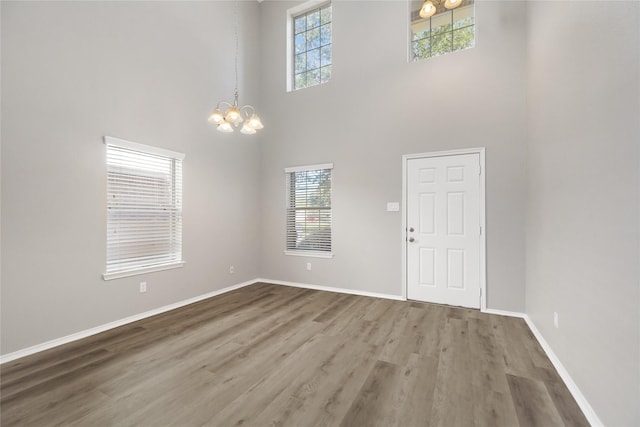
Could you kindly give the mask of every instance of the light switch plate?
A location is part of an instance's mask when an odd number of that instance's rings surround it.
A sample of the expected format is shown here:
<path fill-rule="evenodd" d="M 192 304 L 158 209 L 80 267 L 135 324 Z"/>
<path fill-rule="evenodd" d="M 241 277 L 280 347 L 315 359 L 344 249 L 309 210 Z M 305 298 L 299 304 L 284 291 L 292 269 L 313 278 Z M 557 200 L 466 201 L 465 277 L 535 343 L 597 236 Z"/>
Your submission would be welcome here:
<path fill-rule="evenodd" d="M 397 202 L 388 202 L 387 205 L 387 211 L 390 212 L 395 212 L 399 211 L 399 203 Z"/>

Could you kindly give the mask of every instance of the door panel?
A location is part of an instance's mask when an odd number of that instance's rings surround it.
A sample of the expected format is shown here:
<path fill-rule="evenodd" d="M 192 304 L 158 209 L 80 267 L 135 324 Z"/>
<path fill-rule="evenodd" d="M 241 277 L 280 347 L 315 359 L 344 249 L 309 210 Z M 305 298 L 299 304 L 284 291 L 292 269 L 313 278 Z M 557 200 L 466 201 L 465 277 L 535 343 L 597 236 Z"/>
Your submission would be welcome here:
<path fill-rule="evenodd" d="M 480 308 L 480 171 L 479 154 L 465 154 L 452 156 L 431 157 L 408 160 L 407 175 L 407 228 L 415 231 L 407 231 L 407 295 L 409 299 L 475 308 Z"/>

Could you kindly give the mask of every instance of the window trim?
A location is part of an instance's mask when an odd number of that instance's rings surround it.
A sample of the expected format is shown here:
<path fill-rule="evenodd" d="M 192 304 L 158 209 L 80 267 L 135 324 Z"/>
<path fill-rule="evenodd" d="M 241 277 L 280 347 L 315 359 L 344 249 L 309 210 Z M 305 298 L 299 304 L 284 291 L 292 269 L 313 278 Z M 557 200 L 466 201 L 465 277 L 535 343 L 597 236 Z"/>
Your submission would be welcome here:
<path fill-rule="evenodd" d="M 333 245 L 333 187 L 334 177 L 333 175 L 334 163 L 324 163 L 322 164 L 317 164 L 304 166 L 288 167 L 284 169 L 285 176 L 291 173 L 325 169 L 331 169 L 331 220 L 331 251 L 314 251 L 290 249 L 285 249 L 283 253 L 290 256 L 296 256 L 320 258 L 334 258 Z M 289 187 L 285 181 L 285 213 L 289 208 Z M 287 244 L 286 240 L 288 231 L 287 224 L 285 221 L 285 248 Z"/>
<path fill-rule="evenodd" d="M 328 4 L 332 4 L 332 0 L 310 0 L 306 2 L 291 8 L 287 10 L 286 43 L 286 47 L 287 51 L 286 56 L 286 92 L 296 92 L 294 71 L 295 67 L 295 57 L 294 34 L 295 30 L 294 25 L 294 18 L 313 9 L 320 8 Z M 333 30 L 332 32 L 332 65 L 333 63 Z M 333 24 L 333 11 L 331 23 Z M 298 90 L 309 88 L 307 87 L 301 88 Z"/>
<path fill-rule="evenodd" d="M 160 156 L 182 161 L 186 157 L 185 154 L 161 148 L 138 143 L 109 136 L 105 136 L 103 141 L 105 146 L 113 146 L 140 152 L 147 154 Z M 128 270 L 112 272 L 106 272 L 102 274 L 102 278 L 106 281 L 154 272 L 183 267 L 186 263 L 183 258 L 182 260 L 147 266 L 139 267 Z M 107 184 L 108 186 L 108 177 Z"/>
<path fill-rule="evenodd" d="M 104 136 L 104 145 L 110 145 L 142 152 L 145 153 L 166 157 L 174 158 L 180 160 L 184 160 L 185 154 L 161 148 L 134 142 L 109 136 Z"/>
<path fill-rule="evenodd" d="M 122 271 L 123 272 L 104 273 L 102 276 L 104 281 L 105 281 L 138 275 L 154 272 L 167 270 L 179 268 L 183 267 L 186 263 L 183 259 L 182 261 L 178 261 L 164 264 L 160 264 L 152 266 L 138 268 L 134 270 Z"/>

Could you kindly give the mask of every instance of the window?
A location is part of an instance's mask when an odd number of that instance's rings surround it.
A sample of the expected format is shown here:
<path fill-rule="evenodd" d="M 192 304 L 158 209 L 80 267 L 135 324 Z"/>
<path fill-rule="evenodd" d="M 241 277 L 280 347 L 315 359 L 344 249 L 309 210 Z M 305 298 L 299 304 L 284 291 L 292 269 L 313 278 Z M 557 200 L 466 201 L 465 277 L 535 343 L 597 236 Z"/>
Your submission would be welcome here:
<path fill-rule="evenodd" d="M 410 56 L 411 60 L 415 61 L 470 48 L 475 46 L 475 33 L 474 4 L 473 0 L 464 0 L 457 8 L 450 10 L 444 8 L 444 0 L 440 5 L 434 0 L 437 10 L 436 14 L 429 18 L 424 19 L 419 16 L 419 10 L 422 2 L 412 2 L 411 23 Z"/>
<path fill-rule="evenodd" d="M 286 248 L 285 253 L 291 255 L 303 255 L 332 257 L 332 231 L 331 186 L 333 164 L 323 164 L 310 166 L 289 168 L 285 169 L 287 190 L 286 235 Z"/>
<path fill-rule="evenodd" d="M 182 253 L 182 166 L 183 154 L 105 136 L 105 142 L 107 149 L 107 254 L 105 280 L 153 271 L 183 266 Z"/>
<path fill-rule="evenodd" d="M 289 73 L 290 79 L 289 90 L 296 90 L 328 82 L 331 77 L 332 59 L 332 7 L 329 3 L 309 9 L 308 3 L 301 6 L 305 11 L 299 13 L 300 7 L 289 11 L 290 36 L 288 45 L 289 49 Z M 317 4 L 317 1 L 310 4 Z"/>

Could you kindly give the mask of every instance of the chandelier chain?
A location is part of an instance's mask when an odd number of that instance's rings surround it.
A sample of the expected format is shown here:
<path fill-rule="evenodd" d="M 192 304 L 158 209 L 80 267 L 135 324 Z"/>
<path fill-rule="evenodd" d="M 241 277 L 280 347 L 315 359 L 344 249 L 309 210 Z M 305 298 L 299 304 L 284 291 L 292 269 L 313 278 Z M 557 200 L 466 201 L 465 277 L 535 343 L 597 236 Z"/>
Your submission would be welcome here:
<path fill-rule="evenodd" d="M 235 34 L 235 89 L 234 96 L 237 105 L 238 103 L 238 67 L 239 45 L 239 37 L 238 32 L 239 20 L 238 7 L 239 1 L 235 2 L 234 14 L 235 22 L 234 26 Z"/>

